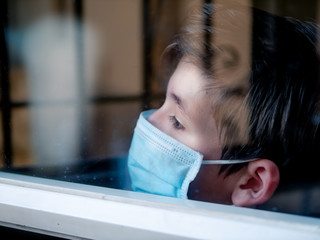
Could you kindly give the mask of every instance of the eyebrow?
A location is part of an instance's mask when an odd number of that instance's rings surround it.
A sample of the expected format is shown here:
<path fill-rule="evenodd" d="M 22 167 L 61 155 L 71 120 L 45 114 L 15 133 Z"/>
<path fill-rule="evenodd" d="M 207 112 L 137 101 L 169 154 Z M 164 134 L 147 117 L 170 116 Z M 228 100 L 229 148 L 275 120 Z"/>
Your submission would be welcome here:
<path fill-rule="evenodd" d="M 171 91 L 170 96 L 180 108 L 184 111 L 185 111 L 183 104 L 183 102 L 179 96 L 174 93 L 173 94 Z"/>
<path fill-rule="evenodd" d="M 185 117 L 185 118 L 188 122 L 192 122 L 190 118 L 189 113 L 187 113 L 185 107 L 185 103 L 179 96 L 172 92 L 168 92 L 170 98 L 174 100 L 173 101 L 177 104 L 179 108 L 183 113 L 183 114 Z"/>

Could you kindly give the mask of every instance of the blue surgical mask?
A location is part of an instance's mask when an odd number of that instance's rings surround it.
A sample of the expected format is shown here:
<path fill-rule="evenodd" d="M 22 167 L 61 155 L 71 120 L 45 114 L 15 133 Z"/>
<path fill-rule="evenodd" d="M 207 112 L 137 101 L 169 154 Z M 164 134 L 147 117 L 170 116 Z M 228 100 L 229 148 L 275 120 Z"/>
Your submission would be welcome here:
<path fill-rule="evenodd" d="M 255 159 L 245 160 L 203 160 L 203 155 L 162 132 L 146 120 L 156 110 L 150 110 L 141 113 L 136 126 L 130 148 L 128 158 L 128 166 L 133 191 L 143 192 L 178 198 L 186 199 L 190 182 L 194 180 L 199 171 L 201 164 L 231 164 L 249 162 Z"/>

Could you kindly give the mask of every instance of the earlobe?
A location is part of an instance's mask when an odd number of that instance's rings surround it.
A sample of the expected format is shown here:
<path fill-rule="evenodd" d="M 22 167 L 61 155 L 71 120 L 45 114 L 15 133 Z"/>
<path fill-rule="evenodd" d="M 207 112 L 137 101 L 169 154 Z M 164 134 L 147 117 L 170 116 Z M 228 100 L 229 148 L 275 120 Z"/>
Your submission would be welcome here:
<path fill-rule="evenodd" d="M 234 205 L 239 206 L 245 206 L 256 205 L 261 204 L 268 200 L 273 194 L 277 187 L 279 183 L 280 179 L 279 169 L 275 163 L 267 159 L 259 159 L 248 164 L 247 168 L 241 176 L 233 191 L 232 196 L 232 201 Z"/>

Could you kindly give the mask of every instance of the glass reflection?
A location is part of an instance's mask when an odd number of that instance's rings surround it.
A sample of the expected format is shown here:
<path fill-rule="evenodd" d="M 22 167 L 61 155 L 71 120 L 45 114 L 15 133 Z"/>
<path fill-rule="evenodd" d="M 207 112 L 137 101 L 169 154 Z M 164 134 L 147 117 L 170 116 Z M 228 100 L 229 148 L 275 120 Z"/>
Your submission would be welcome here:
<path fill-rule="evenodd" d="M 270 194 L 260 201 L 246 204 L 233 201 L 230 186 L 240 182 L 244 172 L 253 164 L 245 163 L 222 166 L 201 166 L 198 175 L 190 185 L 188 197 L 192 199 L 245 206 L 258 204 L 257 208 L 319 216 L 319 186 L 317 154 L 319 142 L 318 83 L 318 28 L 315 24 L 305 23 L 293 19 L 277 17 L 250 7 L 257 7 L 282 16 L 287 15 L 304 20 L 318 19 L 316 0 L 307 5 L 294 1 L 289 4 L 285 1 L 243 1 L 237 4 L 227 1 L 212 1 L 217 5 L 203 4 L 211 1 L 196 0 L 174 1 L 167 0 L 149 1 L 130 0 L 112 1 L 76 1 L 77 7 L 72 1 L 36 0 L 31 1 L 13 0 L 7 3 L 8 20 L 5 31 L 9 61 L 10 77 L 9 100 L 1 91 L 1 124 L 6 127 L 1 129 L 2 170 L 62 180 L 130 190 L 131 184 L 127 169 L 127 156 L 135 124 L 141 111 L 151 108 L 160 108 L 148 121 L 161 131 L 204 155 L 204 160 L 267 159 L 252 172 L 262 180 L 261 170 L 268 168 L 280 173 L 280 183 L 275 181 Z M 174 132 L 170 127 L 190 129 L 182 116 L 172 112 L 178 100 L 167 97 L 173 95 L 181 97 L 179 86 L 186 86 L 192 67 L 196 67 L 196 77 L 203 79 L 200 87 L 191 80 L 191 90 L 199 90 L 212 106 L 198 106 L 200 97 L 193 98 L 192 109 L 197 111 L 197 130 L 206 135 L 200 144 L 192 134 Z M 257 178 L 238 185 L 242 190 L 257 189 Z M 5 139 L 8 135 L 13 137 L 9 144 Z M 168 80 L 169 95 L 165 98 Z M 272 175 L 269 180 L 275 180 L 278 176 Z M 161 119 L 165 115 L 170 115 L 169 119 Z M 11 147 L 12 157 L 7 158 Z M 257 195 L 258 191 L 251 191 L 252 195 Z M 212 151 L 211 138 L 215 144 Z M 11 116 L 6 115 L 8 108 Z"/>

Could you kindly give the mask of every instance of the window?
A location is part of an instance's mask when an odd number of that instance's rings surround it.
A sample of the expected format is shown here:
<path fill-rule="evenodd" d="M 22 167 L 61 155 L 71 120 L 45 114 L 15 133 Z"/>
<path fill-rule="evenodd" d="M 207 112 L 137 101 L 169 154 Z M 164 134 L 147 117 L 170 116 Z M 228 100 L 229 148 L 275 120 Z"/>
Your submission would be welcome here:
<path fill-rule="evenodd" d="M 315 239 L 319 234 L 319 178 L 312 182 L 285 185 L 266 203 L 259 206 L 257 210 L 212 204 L 196 201 L 182 200 L 132 192 L 127 166 L 127 155 L 136 122 L 141 111 L 160 107 L 164 101 L 168 78 L 161 60 L 164 49 L 183 25 L 192 5 L 202 12 L 203 0 L 154 1 L 134 0 L 77 1 L 60 0 L 2 1 L 0 9 L 2 25 L 0 40 L 1 56 L 1 113 L 0 150 L 1 154 L 0 189 L 0 225 L 61 237 L 97 239 L 104 238 L 107 231 L 115 239 L 137 236 L 141 239 L 189 239 L 212 238 L 212 226 L 215 225 L 216 237 L 227 236 L 234 237 L 229 229 L 240 229 L 245 239 L 250 230 L 256 237 L 262 232 L 276 234 L 290 238 Z M 253 1 L 247 0 L 242 3 L 280 15 L 319 22 L 318 2 L 314 0 L 307 4 L 296 1 Z M 237 49 L 249 58 L 250 46 L 244 47 L 239 38 Z M 252 31 L 249 27 L 244 30 L 249 38 Z M 298 214 L 303 216 L 288 215 L 280 213 Z"/>

